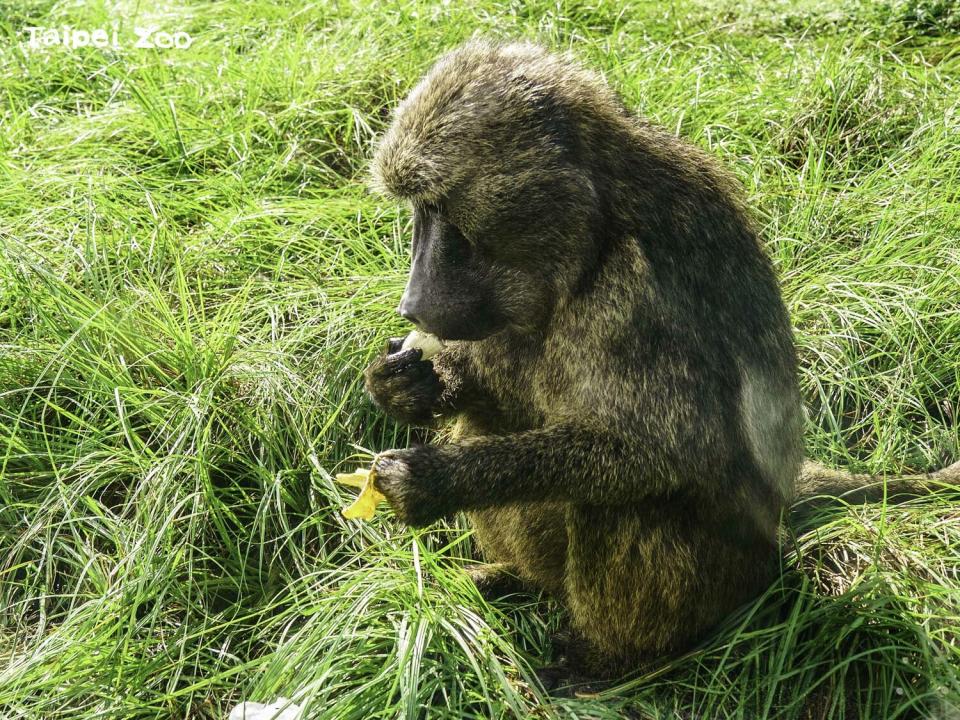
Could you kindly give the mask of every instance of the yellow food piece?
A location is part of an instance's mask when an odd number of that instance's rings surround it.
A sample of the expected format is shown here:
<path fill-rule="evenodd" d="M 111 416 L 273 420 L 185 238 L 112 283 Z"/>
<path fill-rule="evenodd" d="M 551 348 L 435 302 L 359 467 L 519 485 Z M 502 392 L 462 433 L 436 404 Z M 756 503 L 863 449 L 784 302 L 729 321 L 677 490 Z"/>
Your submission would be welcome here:
<path fill-rule="evenodd" d="M 335 476 L 338 483 L 352 487 L 363 488 L 373 471 L 361 468 L 359 468 L 351 473 L 340 473 Z"/>
<path fill-rule="evenodd" d="M 386 497 L 376 490 L 374 484 L 375 472 L 372 468 L 368 470 L 359 468 L 351 473 L 337 474 L 336 481 L 342 484 L 362 489 L 359 495 L 350 506 L 342 510 L 342 514 L 349 519 L 356 519 L 369 520 L 373 517 L 377 505 L 386 500 Z"/>

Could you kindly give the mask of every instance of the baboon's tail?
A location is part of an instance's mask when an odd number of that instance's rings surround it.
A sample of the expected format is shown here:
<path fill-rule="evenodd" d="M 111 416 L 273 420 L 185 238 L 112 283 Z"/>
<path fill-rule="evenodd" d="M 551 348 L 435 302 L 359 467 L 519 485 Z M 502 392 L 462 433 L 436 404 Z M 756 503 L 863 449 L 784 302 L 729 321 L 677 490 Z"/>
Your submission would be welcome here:
<path fill-rule="evenodd" d="M 793 516 L 802 518 L 818 508 L 837 504 L 841 501 L 847 504 L 860 504 L 881 501 L 885 498 L 889 500 L 898 501 L 929 494 L 941 488 L 950 487 L 960 490 L 960 461 L 938 471 L 926 474 L 895 476 L 873 476 L 828 468 L 818 463 L 808 460 L 803 465 L 796 484 L 797 498 L 791 512 Z"/>

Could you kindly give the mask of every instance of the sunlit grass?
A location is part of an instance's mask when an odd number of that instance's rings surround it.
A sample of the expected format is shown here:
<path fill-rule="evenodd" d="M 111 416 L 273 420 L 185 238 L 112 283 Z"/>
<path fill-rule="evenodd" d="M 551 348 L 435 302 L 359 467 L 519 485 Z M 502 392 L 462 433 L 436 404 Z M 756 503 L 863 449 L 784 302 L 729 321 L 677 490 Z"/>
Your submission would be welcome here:
<path fill-rule="evenodd" d="M 960 18 L 950 2 L 929 1 L 640 3 L 623 10 L 601 2 L 327 3 L 70 4 L 0 1 L 0 715 L 11 718 L 221 718 L 237 700 L 291 697 L 316 718 L 618 718 L 628 709 L 641 718 L 844 718 L 951 717 L 960 712 L 960 498 L 950 493 L 896 507 L 857 508 L 812 519 L 785 546 L 783 579 L 700 648 L 591 698 L 543 698 L 532 671 L 555 655 L 551 636 L 564 625 L 562 610 L 549 599 L 524 596 L 487 604 L 459 569 L 475 555 L 468 529 L 458 524 L 412 533 L 384 513 L 368 525 L 345 521 L 338 512 L 352 494 L 333 484 L 332 473 L 412 439 L 376 412 L 362 394 L 360 371 L 387 338 L 403 329 L 394 311 L 406 272 L 409 216 L 362 188 L 369 145 L 397 101 L 439 53 L 476 32 L 504 37 L 528 36 L 575 53 L 605 73 L 631 106 L 714 152 L 743 179 L 777 267 L 797 331 L 812 457 L 874 472 L 932 469 L 959 457 L 960 313 Z M 146 20 L 194 35 L 189 51 L 24 49 L 16 44 L 25 25 L 89 27 Z"/>

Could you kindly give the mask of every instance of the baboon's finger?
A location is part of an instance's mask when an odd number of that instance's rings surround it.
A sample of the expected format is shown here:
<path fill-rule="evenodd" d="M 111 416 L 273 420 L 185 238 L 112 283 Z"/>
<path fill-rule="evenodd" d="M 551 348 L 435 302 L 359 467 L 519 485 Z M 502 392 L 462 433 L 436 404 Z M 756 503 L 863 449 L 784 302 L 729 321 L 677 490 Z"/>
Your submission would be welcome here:
<path fill-rule="evenodd" d="M 376 377 L 383 378 L 406 371 L 407 367 L 419 361 L 423 351 L 416 349 L 411 349 L 389 355 L 383 356 L 376 361 L 370 368 L 370 373 Z"/>

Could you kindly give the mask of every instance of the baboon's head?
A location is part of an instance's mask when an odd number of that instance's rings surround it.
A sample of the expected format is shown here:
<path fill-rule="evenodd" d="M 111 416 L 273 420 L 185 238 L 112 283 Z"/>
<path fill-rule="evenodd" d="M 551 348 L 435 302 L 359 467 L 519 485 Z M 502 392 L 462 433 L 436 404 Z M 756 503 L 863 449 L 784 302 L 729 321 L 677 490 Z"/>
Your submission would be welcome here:
<path fill-rule="evenodd" d="M 374 187 L 413 206 L 412 271 L 398 311 L 423 329 L 445 339 L 481 339 L 509 326 L 535 332 L 547 321 L 553 308 L 571 292 L 597 253 L 599 213 L 596 184 L 602 148 L 611 146 L 611 128 L 624 121 L 625 111 L 603 81 L 571 62 L 528 44 L 496 45 L 473 41 L 441 59 L 396 110 L 393 122 L 377 146 L 372 169 Z"/>

